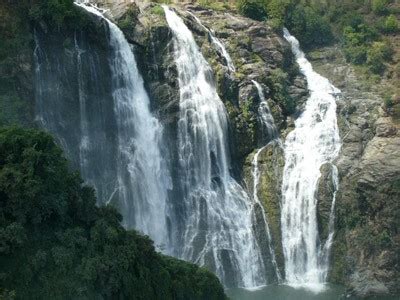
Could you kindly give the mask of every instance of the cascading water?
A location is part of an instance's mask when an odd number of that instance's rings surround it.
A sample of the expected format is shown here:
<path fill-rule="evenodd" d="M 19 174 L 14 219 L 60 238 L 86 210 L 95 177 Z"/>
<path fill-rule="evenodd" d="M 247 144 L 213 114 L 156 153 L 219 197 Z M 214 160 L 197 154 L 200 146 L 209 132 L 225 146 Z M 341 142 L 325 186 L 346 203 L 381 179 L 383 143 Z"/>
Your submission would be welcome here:
<path fill-rule="evenodd" d="M 284 34 L 285 39 L 290 43 L 300 69 L 307 79 L 310 94 L 303 112 L 295 122 L 295 129 L 287 135 L 285 146 L 285 163 L 282 187 L 282 205 L 281 209 L 282 243 L 285 259 L 285 272 L 286 280 L 289 285 L 306 287 L 317 291 L 323 288 L 323 284 L 326 280 L 329 261 L 326 257 L 329 253 L 333 232 L 333 220 L 331 226 L 328 240 L 325 244 L 328 249 L 324 249 L 319 240 L 316 210 L 317 206 L 316 191 L 318 181 L 321 175 L 320 168 L 324 163 L 332 163 L 339 153 L 341 145 L 337 123 L 335 95 L 341 93 L 327 79 L 314 72 L 310 63 L 305 57 L 304 53 L 300 50 L 298 41 L 285 29 Z M 331 221 L 334 216 L 334 198 L 331 213 Z M 337 172 L 333 172 L 334 182 L 337 182 Z"/>
<path fill-rule="evenodd" d="M 220 54 L 222 55 L 226 62 L 228 68 L 230 72 L 235 72 L 235 70 L 236 70 L 231 57 L 230 56 L 225 47 L 222 43 L 215 35 L 212 31 L 212 30 L 203 25 L 199 18 L 192 13 L 190 11 L 189 13 L 196 21 L 208 34 L 210 38 L 212 43 Z"/>
<path fill-rule="evenodd" d="M 63 84 L 50 77 L 63 78 L 67 70 L 60 65 L 53 69 L 39 45 L 40 41 L 36 40 L 37 48 L 35 52 L 36 66 L 38 117 L 44 127 L 55 134 L 63 144 L 63 140 L 70 141 L 63 148 L 70 149 L 79 148 L 70 156 L 77 161 L 85 180 L 96 187 L 100 203 L 112 202 L 118 207 L 124 218 L 123 222 L 126 227 L 135 228 L 150 236 L 158 246 L 165 247 L 165 252 L 169 252 L 169 236 L 167 223 L 168 213 L 168 191 L 171 187 L 171 181 L 166 163 L 161 152 L 161 147 L 163 128 L 150 111 L 150 101 L 144 88 L 143 79 L 139 73 L 133 52 L 120 29 L 92 6 L 82 3 L 74 3 L 82 8 L 104 20 L 108 28 L 109 44 L 108 64 L 107 68 L 98 65 L 95 55 L 88 49 L 83 49 L 79 44 L 79 39 L 75 39 L 78 97 L 70 97 L 79 100 L 77 107 L 79 114 L 75 121 L 79 124 L 79 132 L 74 134 L 62 127 L 73 122 L 68 114 L 58 110 L 54 103 L 46 103 L 63 89 Z M 101 71 L 111 77 L 110 93 L 99 94 L 102 89 L 98 76 Z M 69 82 L 64 90 L 73 90 L 73 84 Z M 59 101 L 59 105 L 67 101 Z M 55 81 L 57 86 L 53 87 Z M 106 189 L 105 193 L 100 191 Z"/>
<path fill-rule="evenodd" d="M 257 82 L 253 80 L 252 82 L 256 87 L 260 101 L 259 107 L 258 108 L 258 112 L 259 122 L 261 126 L 261 143 L 264 144 L 268 141 L 278 139 L 278 131 L 276 127 L 275 122 L 271 113 L 268 103 L 265 98 L 261 85 Z"/>
<path fill-rule="evenodd" d="M 167 244 L 168 233 L 166 220 L 167 214 L 167 190 L 171 188 L 169 175 L 166 167 L 166 163 L 162 158 L 160 149 L 162 136 L 162 127 L 156 118 L 151 115 L 149 104 L 149 99 L 144 88 L 143 80 L 139 73 L 133 53 L 121 30 L 113 22 L 108 21 L 110 32 L 110 43 L 115 52 L 115 56 L 111 60 L 112 81 L 114 90 L 115 112 L 117 117 L 119 148 L 120 152 L 119 165 L 120 170 L 118 179 L 120 188 L 119 197 L 125 200 L 125 209 L 129 209 L 134 220 L 134 227 L 150 235 L 157 244 Z"/>
<path fill-rule="evenodd" d="M 183 258 L 211 268 L 221 279 L 228 286 L 252 287 L 265 284 L 265 272 L 259 248 L 255 239 L 252 227 L 251 202 L 245 191 L 230 175 L 230 167 L 227 138 L 227 116 L 225 108 L 216 91 L 210 66 L 204 58 L 194 40 L 192 34 L 178 15 L 166 6 L 163 6 L 168 24 L 173 33 L 175 57 L 179 77 L 180 95 L 180 118 L 178 124 L 178 155 L 185 214 L 184 219 L 184 232 L 181 237 L 183 249 L 179 255 Z"/>
<path fill-rule="evenodd" d="M 258 195 L 258 188 L 260 180 L 259 159 L 260 152 L 263 152 L 270 143 L 275 143 L 282 144 L 278 136 L 278 132 L 272 115 L 270 111 L 269 106 L 264 96 L 263 90 L 260 84 L 253 80 L 253 82 L 257 89 L 260 102 L 258 110 L 258 115 L 262 133 L 261 142 L 263 145 L 255 154 L 252 162 L 253 170 L 252 168 L 253 186 L 253 197 L 254 205 L 253 210 L 254 218 L 256 218 L 256 210 L 260 208 L 263 223 L 268 242 L 268 247 L 271 263 L 274 270 L 278 282 L 282 282 L 282 277 L 277 263 L 274 249 L 272 245 L 272 239 L 266 213 L 264 207 L 261 202 Z"/>

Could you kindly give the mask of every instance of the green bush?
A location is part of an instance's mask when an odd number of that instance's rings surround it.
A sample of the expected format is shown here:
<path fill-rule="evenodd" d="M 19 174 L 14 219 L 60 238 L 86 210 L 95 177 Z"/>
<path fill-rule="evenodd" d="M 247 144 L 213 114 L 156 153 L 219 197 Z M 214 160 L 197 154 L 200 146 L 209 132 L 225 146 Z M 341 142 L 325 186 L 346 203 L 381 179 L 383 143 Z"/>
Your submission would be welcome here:
<path fill-rule="evenodd" d="M 295 100 L 289 96 L 288 91 L 288 74 L 281 69 L 278 68 L 271 71 L 271 75 L 269 77 L 269 85 L 272 92 L 273 98 L 279 105 L 283 110 L 286 115 L 289 115 L 295 112 L 296 106 Z"/>
<path fill-rule="evenodd" d="M 61 27 L 65 26 L 74 29 L 81 29 L 85 25 L 87 20 L 83 13 L 73 4 L 73 0 L 39 0 L 34 2 L 31 6 L 29 12 L 32 19 L 36 21 L 40 21 L 43 20 L 47 22 L 52 26 Z"/>
<path fill-rule="evenodd" d="M 393 50 L 389 44 L 385 42 L 374 42 L 370 48 L 367 52 L 367 64 L 372 72 L 378 74 L 382 73 L 385 69 L 385 62 L 390 60 L 392 56 L 393 52 Z"/>
<path fill-rule="evenodd" d="M 118 26 L 123 30 L 127 30 L 133 32 L 134 30 L 135 23 L 137 19 L 137 15 L 140 13 L 139 8 L 135 5 L 131 5 L 127 10 L 123 16 L 118 20 Z M 153 10 L 158 7 L 158 8 L 162 10 L 162 14 L 163 12 L 162 7 L 158 5 L 151 9 Z"/>
<path fill-rule="evenodd" d="M 355 27 L 350 26 L 346 26 L 343 30 L 343 39 L 344 53 L 346 57 L 347 61 L 356 64 L 364 64 L 367 60 L 367 54 L 370 44 L 376 39 L 377 35 L 376 31 L 365 24 L 360 24 Z"/>
<path fill-rule="evenodd" d="M 329 23 L 320 15 L 316 11 L 310 7 L 304 7 L 300 5 L 291 10 L 286 18 L 286 25 L 291 32 L 293 34 L 298 38 L 303 48 L 308 49 L 325 45 L 329 44 L 333 39 L 333 35 Z"/>
<path fill-rule="evenodd" d="M 374 13 L 379 14 L 385 14 L 388 10 L 388 4 L 392 1 L 388 0 L 372 0 L 371 3 L 371 8 Z"/>
<path fill-rule="evenodd" d="M 237 5 L 238 12 L 244 16 L 257 20 L 261 21 L 266 19 L 267 15 L 267 8 L 266 4 L 267 4 L 266 0 L 238 0 L 236 5 Z"/>
<path fill-rule="evenodd" d="M 389 15 L 385 20 L 383 30 L 386 33 L 396 33 L 399 29 L 399 24 L 397 19 L 396 16 L 392 15 Z"/>
<path fill-rule="evenodd" d="M 361 65 L 365 63 L 367 59 L 367 55 L 368 47 L 365 45 L 361 45 L 359 46 L 349 46 L 344 48 L 344 54 L 346 58 L 347 61 L 357 65 Z"/>
<path fill-rule="evenodd" d="M 385 95 L 383 101 L 384 99 L 384 104 L 386 109 L 389 109 L 393 107 L 394 106 L 394 102 L 392 96 L 388 95 Z"/>
<path fill-rule="evenodd" d="M 93 188 L 83 186 L 79 175 L 69 171 L 67 162 L 59 148 L 48 134 L 35 130 L 26 130 L 18 128 L 0 128 L 0 263 L 1 267 L 0 286 L 0 298 L 14 295 L 18 299 L 225 299 L 224 291 L 215 275 L 195 265 L 160 255 L 155 251 L 152 240 L 133 231 L 127 231 L 121 225 L 121 216 L 111 207 L 97 207 Z"/>
<path fill-rule="evenodd" d="M 155 6 L 151 8 L 151 13 L 162 16 L 164 16 L 164 9 L 159 5 L 155 5 Z"/>
<path fill-rule="evenodd" d="M 268 1 L 267 2 L 267 14 L 269 19 L 271 19 L 272 23 L 275 28 L 280 28 L 284 25 L 286 16 L 288 12 L 291 8 L 293 6 L 294 2 L 290 0 L 270 0 Z"/>

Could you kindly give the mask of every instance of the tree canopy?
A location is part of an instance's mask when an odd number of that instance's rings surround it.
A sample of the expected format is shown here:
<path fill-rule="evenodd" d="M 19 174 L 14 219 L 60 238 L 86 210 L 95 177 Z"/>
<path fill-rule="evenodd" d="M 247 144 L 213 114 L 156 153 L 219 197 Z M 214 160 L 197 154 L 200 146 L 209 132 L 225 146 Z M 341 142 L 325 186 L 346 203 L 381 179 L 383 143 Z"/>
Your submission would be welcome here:
<path fill-rule="evenodd" d="M 0 298 L 59 299 L 97 298 L 112 299 L 225 299 L 224 290 L 216 276 L 206 270 L 195 265 L 162 255 L 156 252 L 152 242 L 147 236 L 143 236 L 134 231 L 127 231 L 120 225 L 121 217 L 113 207 L 97 207 L 94 190 L 90 187 L 83 185 L 79 174 L 71 172 L 61 150 L 55 143 L 50 135 L 37 130 L 11 127 L 0 129 Z"/>

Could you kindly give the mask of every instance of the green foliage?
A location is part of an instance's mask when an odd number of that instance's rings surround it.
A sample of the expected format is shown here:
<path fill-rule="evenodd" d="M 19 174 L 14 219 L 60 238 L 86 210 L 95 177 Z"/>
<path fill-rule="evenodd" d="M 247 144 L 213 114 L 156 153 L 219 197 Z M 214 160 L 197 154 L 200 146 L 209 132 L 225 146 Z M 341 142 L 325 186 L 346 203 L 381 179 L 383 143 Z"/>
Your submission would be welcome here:
<path fill-rule="evenodd" d="M 198 1 L 201 6 L 205 8 L 212 9 L 216 11 L 222 11 L 228 9 L 230 9 L 230 6 L 227 0 L 223 1 L 207 0 L 200 0 Z"/>
<path fill-rule="evenodd" d="M 261 21 L 266 19 L 267 15 L 266 0 L 238 0 L 237 3 L 237 8 L 240 14 L 253 19 Z"/>
<path fill-rule="evenodd" d="M 295 102 L 288 93 L 288 74 L 281 69 L 278 68 L 271 71 L 271 75 L 269 77 L 269 86 L 271 87 L 273 98 L 283 109 L 285 114 L 288 115 L 294 113 L 296 106 Z"/>
<path fill-rule="evenodd" d="M 289 0 L 269 0 L 267 4 L 267 12 L 268 18 L 272 21 L 272 25 L 275 29 L 282 28 L 285 24 L 285 18 L 287 14 L 291 7 L 292 8 L 294 4 L 293 1 Z"/>
<path fill-rule="evenodd" d="M 394 106 L 394 102 L 391 96 L 389 95 L 385 95 L 384 98 L 384 104 L 386 109 L 389 109 L 393 107 Z"/>
<path fill-rule="evenodd" d="M 388 0 L 372 0 L 371 3 L 371 8 L 374 13 L 379 14 L 385 14 L 388 10 L 388 4 L 392 1 Z"/>
<path fill-rule="evenodd" d="M 151 13 L 162 16 L 164 16 L 164 9 L 159 5 L 155 5 L 155 6 L 151 8 Z"/>
<path fill-rule="evenodd" d="M 21 1 L 12 5 L 1 2 L 0 5 L 0 91 L 0 125 L 19 124 L 26 125 L 30 123 L 31 117 L 31 111 L 33 111 L 32 103 L 27 103 L 23 97 L 22 93 L 25 87 L 22 82 L 22 78 L 21 74 L 27 73 L 25 66 L 30 64 L 33 50 L 31 45 L 32 43 L 32 37 L 30 31 L 25 1 Z"/>
<path fill-rule="evenodd" d="M 399 24 L 397 18 L 393 15 L 389 15 L 385 20 L 383 30 L 386 33 L 396 33 L 399 29 Z"/>
<path fill-rule="evenodd" d="M 385 66 L 384 62 L 390 60 L 392 56 L 393 52 L 392 48 L 391 47 L 388 43 L 382 42 L 374 42 L 367 52 L 367 64 L 372 72 L 377 74 L 381 73 L 385 70 Z"/>
<path fill-rule="evenodd" d="M 298 38 L 303 48 L 308 49 L 329 44 L 333 39 L 333 37 L 329 23 L 311 7 L 304 7 L 300 5 L 293 8 L 290 12 L 286 18 L 286 25 L 291 32 L 293 34 Z"/>
<path fill-rule="evenodd" d="M 16 128 L 0 128 L 0 266 L 0 296 L 14 296 L 25 299 L 225 299 L 223 289 L 218 280 L 213 274 L 194 265 L 158 254 L 149 238 L 132 231 L 127 231 L 120 225 L 121 217 L 112 207 L 97 207 L 93 189 L 82 185 L 82 180 L 78 174 L 70 172 L 61 151 L 49 135 L 39 131 Z"/>
<path fill-rule="evenodd" d="M 346 26 L 343 31 L 343 38 L 344 52 L 347 60 L 355 64 L 364 64 L 367 59 L 367 54 L 370 43 L 371 43 L 376 39 L 377 35 L 376 31 L 375 31 L 364 23 L 360 23 L 354 27 Z"/>
<path fill-rule="evenodd" d="M 152 2 L 163 4 L 172 4 L 172 0 L 156 0 Z"/>
<path fill-rule="evenodd" d="M 304 48 L 310 48 L 325 45 L 333 39 L 329 23 L 311 6 L 302 4 L 298 1 L 288 0 L 239 0 L 237 3 L 237 7 L 240 13 L 246 16 L 260 21 L 268 19 L 270 25 L 276 29 L 280 29 L 284 26 L 288 27 L 291 32 L 296 35 Z"/>
<path fill-rule="evenodd" d="M 125 14 L 121 18 L 118 22 L 118 26 L 123 30 L 128 30 L 133 31 L 134 29 L 135 23 L 137 19 L 137 15 L 139 14 L 139 8 L 135 5 L 131 5 L 127 10 Z M 156 7 L 158 7 L 162 9 L 161 7 L 157 5 Z"/>
<path fill-rule="evenodd" d="M 40 21 L 43 20 L 51 25 L 59 28 L 64 26 L 69 27 L 73 29 L 80 29 L 87 24 L 87 20 L 84 14 L 73 4 L 73 0 L 39 0 L 30 6 L 29 14 L 32 19 L 36 21 Z"/>

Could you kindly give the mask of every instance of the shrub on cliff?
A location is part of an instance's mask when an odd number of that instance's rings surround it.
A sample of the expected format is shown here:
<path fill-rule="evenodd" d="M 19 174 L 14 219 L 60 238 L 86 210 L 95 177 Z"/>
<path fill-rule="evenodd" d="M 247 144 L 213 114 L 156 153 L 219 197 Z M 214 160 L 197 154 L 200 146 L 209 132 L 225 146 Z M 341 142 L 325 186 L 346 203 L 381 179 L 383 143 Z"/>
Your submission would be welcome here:
<path fill-rule="evenodd" d="M 237 3 L 237 8 L 240 14 L 253 19 L 261 21 L 266 19 L 267 15 L 266 4 L 266 0 L 238 0 Z"/>
<path fill-rule="evenodd" d="M 288 90 L 288 74 L 281 69 L 278 68 L 271 71 L 271 75 L 269 77 L 269 86 L 271 87 L 273 98 L 279 105 L 283 110 L 286 115 L 289 115 L 295 112 L 296 104 L 293 98 L 289 95 Z"/>
<path fill-rule="evenodd" d="M 377 74 L 382 73 L 385 69 L 385 62 L 390 60 L 392 56 L 393 52 L 393 50 L 389 44 L 384 42 L 374 42 L 367 52 L 367 64 L 372 72 Z"/>
<path fill-rule="evenodd" d="M 343 30 L 343 40 L 344 52 L 347 60 L 355 64 L 364 64 L 367 59 L 367 52 L 370 44 L 376 39 L 377 35 L 376 31 L 367 25 L 363 23 L 359 24 L 353 24 L 356 26 L 346 26 Z"/>
<path fill-rule="evenodd" d="M 385 19 L 383 28 L 383 32 L 388 33 L 394 33 L 398 32 L 399 28 L 399 24 L 396 17 L 397 16 L 391 15 Z"/>
<path fill-rule="evenodd" d="M 371 3 L 371 8 L 374 13 L 379 14 L 385 14 L 388 10 L 388 4 L 390 4 L 391 0 L 372 0 Z"/>
<path fill-rule="evenodd" d="M 135 232 L 126 230 L 120 225 L 121 217 L 112 207 L 97 207 L 93 188 L 82 185 L 82 180 L 78 174 L 70 172 L 61 151 L 48 134 L 35 130 L 27 130 L 16 128 L 0 128 L 0 297 L 13 296 L 24 299 L 206 299 L 225 299 L 224 291 L 217 278 L 209 272 L 192 264 L 163 256 L 156 252 L 150 239 Z"/>
<path fill-rule="evenodd" d="M 87 19 L 81 11 L 73 4 L 74 0 L 36 0 L 28 4 L 27 7 L 30 16 L 33 20 L 38 21 L 42 20 L 52 26 L 61 27 L 65 26 L 70 27 L 73 29 L 81 29 L 86 23 Z"/>
<path fill-rule="evenodd" d="M 288 28 L 294 36 L 296 36 L 304 49 L 308 49 L 310 48 L 317 47 L 329 44 L 333 39 L 333 37 L 329 23 L 311 7 L 298 5 L 288 12 L 285 23 Z"/>

